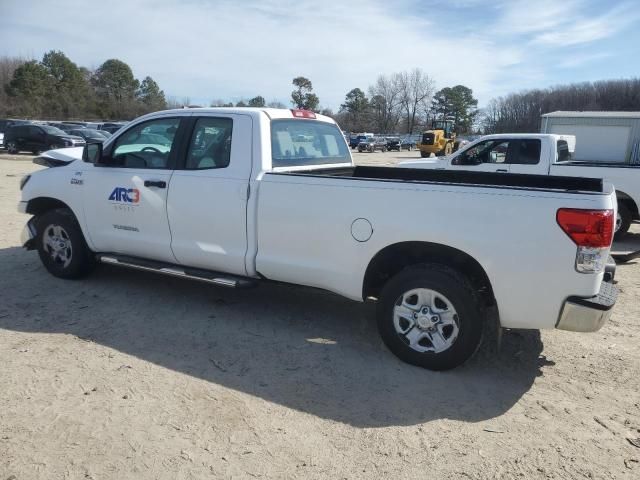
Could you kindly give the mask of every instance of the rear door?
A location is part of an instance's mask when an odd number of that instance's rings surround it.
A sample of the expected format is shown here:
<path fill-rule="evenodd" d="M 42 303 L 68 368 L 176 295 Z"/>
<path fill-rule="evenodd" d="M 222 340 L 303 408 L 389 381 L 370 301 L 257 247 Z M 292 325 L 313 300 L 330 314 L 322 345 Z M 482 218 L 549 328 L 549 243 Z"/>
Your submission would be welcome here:
<path fill-rule="evenodd" d="M 177 169 L 171 179 L 168 201 L 168 217 L 172 235 L 171 247 L 178 262 L 184 265 L 246 276 L 245 259 L 247 248 L 247 207 L 252 161 L 252 120 L 250 116 L 239 114 L 193 115 L 190 122 L 191 126 Z"/>
<path fill-rule="evenodd" d="M 542 142 L 540 139 L 517 139 L 512 142 L 511 149 L 512 154 L 509 159 L 510 165 L 509 164 L 510 173 L 537 174 L 543 175 L 548 173 L 548 167 L 547 162 L 541 162 Z"/>

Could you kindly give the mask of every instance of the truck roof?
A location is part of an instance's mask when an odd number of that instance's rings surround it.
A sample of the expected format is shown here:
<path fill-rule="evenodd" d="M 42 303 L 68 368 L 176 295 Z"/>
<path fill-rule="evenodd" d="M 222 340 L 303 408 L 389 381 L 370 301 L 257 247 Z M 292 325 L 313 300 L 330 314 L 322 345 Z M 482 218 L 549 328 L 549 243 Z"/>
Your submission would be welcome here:
<path fill-rule="evenodd" d="M 640 118 L 640 112 L 618 111 L 556 111 L 541 115 L 541 117 L 560 117 L 583 118 Z"/>
<path fill-rule="evenodd" d="M 332 118 L 315 112 L 297 109 L 282 109 L 262 107 L 194 107 L 196 108 L 177 109 L 160 111 L 149 115 L 154 115 L 160 113 L 178 113 L 185 114 L 185 112 L 196 113 L 216 113 L 239 114 L 249 114 L 256 115 L 263 113 L 272 119 L 300 118 L 293 115 L 293 111 L 301 111 L 311 113 L 318 120 L 332 123 L 336 123 Z"/>
<path fill-rule="evenodd" d="M 507 138 L 511 139 L 526 138 L 530 139 L 531 138 L 549 138 L 564 139 L 570 135 L 555 134 L 539 133 L 501 133 L 499 134 L 494 134 L 484 135 L 478 138 L 483 140 L 490 139 L 496 139 Z"/>

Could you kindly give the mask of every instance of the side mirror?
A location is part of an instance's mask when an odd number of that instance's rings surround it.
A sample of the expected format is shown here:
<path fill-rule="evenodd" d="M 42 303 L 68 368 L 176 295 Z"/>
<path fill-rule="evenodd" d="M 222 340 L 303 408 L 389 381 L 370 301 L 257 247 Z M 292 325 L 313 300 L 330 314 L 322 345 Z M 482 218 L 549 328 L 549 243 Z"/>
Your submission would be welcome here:
<path fill-rule="evenodd" d="M 88 143 L 84 146 L 82 158 L 84 162 L 93 163 L 94 165 L 98 165 L 102 163 L 102 142 L 97 142 L 95 143 Z"/>

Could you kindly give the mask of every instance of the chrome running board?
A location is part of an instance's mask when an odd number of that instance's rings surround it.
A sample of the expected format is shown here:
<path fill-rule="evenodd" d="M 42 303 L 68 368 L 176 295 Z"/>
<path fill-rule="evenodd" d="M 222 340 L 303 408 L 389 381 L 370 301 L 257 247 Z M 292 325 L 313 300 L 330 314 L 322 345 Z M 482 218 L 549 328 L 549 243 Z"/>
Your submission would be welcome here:
<path fill-rule="evenodd" d="M 139 270 L 157 273 L 175 277 L 204 282 L 230 288 L 245 288 L 257 285 L 257 281 L 253 279 L 210 271 L 181 266 L 139 258 L 109 254 L 97 254 L 97 260 L 102 263 Z"/>

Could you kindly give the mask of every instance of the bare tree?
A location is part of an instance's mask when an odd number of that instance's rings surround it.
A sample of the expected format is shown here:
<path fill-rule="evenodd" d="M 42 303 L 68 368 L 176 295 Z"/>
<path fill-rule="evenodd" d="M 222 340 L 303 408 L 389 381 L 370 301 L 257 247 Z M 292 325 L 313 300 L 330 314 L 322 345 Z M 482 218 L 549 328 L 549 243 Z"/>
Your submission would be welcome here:
<path fill-rule="evenodd" d="M 417 68 L 411 71 L 395 74 L 393 78 L 398 86 L 400 94 L 400 104 L 405 116 L 407 133 L 412 134 L 416 126 L 416 122 L 419 118 L 420 112 L 426 111 L 430 104 L 435 89 L 433 80 L 424 72 L 421 69 Z"/>
<path fill-rule="evenodd" d="M 392 132 L 397 128 L 402 105 L 401 98 L 401 88 L 396 75 L 391 76 L 383 75 L 379 75 L 374 85 L 369 87 L 369 93 L 372 112 L 372 126 L 375 131 L 382 132 Z"/>

